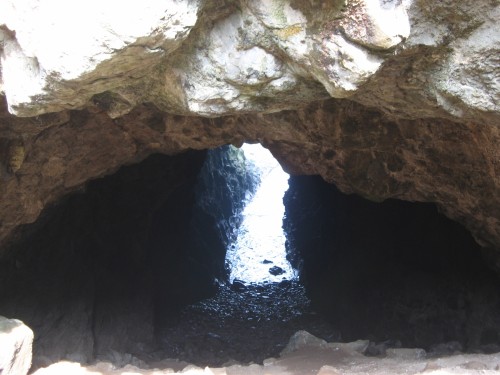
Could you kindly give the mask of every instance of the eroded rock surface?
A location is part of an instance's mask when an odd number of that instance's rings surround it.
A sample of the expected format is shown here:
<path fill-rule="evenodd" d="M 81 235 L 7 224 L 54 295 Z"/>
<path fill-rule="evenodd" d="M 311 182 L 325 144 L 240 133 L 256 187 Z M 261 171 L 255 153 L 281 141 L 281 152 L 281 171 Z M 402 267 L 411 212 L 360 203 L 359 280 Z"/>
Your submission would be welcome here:
<path fill-rule="evenodd" d="M 206 367 L 202 368 L 187 364 L 165 360 L 163 366 L 145 370 L 130 364 L 118 369 L 113 364 L 101 362 L 92 366 L 84 367 L 77 363 L 62 362 L 37 371 L 35 375 L 46 375 L 57 374 L 62 372 L 83 375 L 98 372 L 104 375 L 119 374 L 125 372 L 148 375 L 176 373 L 190 374 L 231 375 L 265 375 L 299 375 L 306 374 L 329 375 L 386 375 L 409 374 L 413 375 L 426 374 L 468 374 L 496 374 L 500 369 L 500 355 L 463 355 L 459 353 L 445 358 L 435 359 L 426 357 L 425 351 L 418 349 L 401 349 L 393 350 L 389 356 L 376 358 L 365 356 L 363 347 L 360 342 L 344 343 L 330 343 L 315 337 L 304 331 L 299 331 L 291 338 L 288 346 L 278 358 L 267 358 L 262 365 L 255 364 L 245 365 L 235 364 L 217 368 Z"/>
<path fill-rule="evenodd" d="M 224 260 L 227 235 L 224 231 L 242 208 L 241 197 L 251 188 L 239 149 L 227 147 L 211 151 L 192 151 L 173 156 L 152 155 L 140 164 L 124 167 L 111 176 L 93 181 L 87 185 L 85 192 L 74 194 L 44 212 L 37 222 L 22 229 L 21 239 L 0 262 L 0 304 L 2 313 L 22 319 L 36 334 L 33 365 L 37 368 L 64 359 L 86 363 L 97 358 L 113 358 L 119 353 L 131 353 L 137 356 L 154 351 L 157 329 L 169 317 L 168 312 L 184 304 L 210 296 L 217 288 L 215 280 L 225 278 Z M 195 190 L 205 190 L 204 197 L 196 196 Z M 224 209 L 213 207 L 222 202 L 226 203 Z M 209 175 L 217 175 L 216 182 L 210 180 Z M 230 172 L 230 176 L 224 176 L 225 166 Z M 4 354 L 2 345 L 0 355 Z"/>
<path fill-rule="evenodd" d="M 317 176 L 294 176 L 289 179 L 290 187 L 284 198 L 286 210 L 284 226 L 288 241 L 287 246 L 288 256 L 298 270 L 315 309 L 337 324 L 343 339 L 349 341 L 365 337 L 379 342 L 369 350 L 374 354 L 383 353 L 390 347 L 418 347 L 444 354 L 457 348 L 469 352 L 499 352 L 500 300 L 497 296 L 500 289 L 500 280 L 482 259 L 480 249 L 471 236 L 458 224 L 439 214 L 434 205 L 390 200 L 381 203 L 371 202 L 354 195 L 346 195 Z M 448 343 L 438 348 L 437 343 Z"/>
<path fill-rule="evenodd" d="M 240 144 L 245 140 L 260 141 L 269 148 L 288 171 L 297 174 L 319 174 L 345 192 L 356 193 L 373 200 L 392 198 L 436 203 L 447 216 L 464 224 L 484 247 L 495 249 L 500 248 L 500 197 L 499 193 L 500 157 L 500 132 L 497 127 L 473 123 L 459 123 L 443 119 L 398 119 L 347 100 L 329 100 L 311 104 L 301 109 L 261 115 L 235 115 L 213 119 L 165 114 L 150 105 L 140 105 L 129 114 L 114 120 L 101 111 L 93 110 L 63 112 L 25 119 L 2 114 L 2 183 L 0 187 L 2 223 L 0 237 L 5 240 L 21 224 L 35 221 L 43 208 L 70 192 L 80 188 L 90 179 L 114 172 L 121 165 L 136 162 L 153 152 L 172 154 L 187 149 L 205 149 L 229 143 Z"/>
<path fill-rule="evenodd" d="M 495 0 L 430 2 L 422 0 L 364 1 L 261 0 L 257 1 L 149 1 L 116 7 L 100 3 L 54 4 L 37 0 L 3 1 L 0 7 L 0 37 L 1 89 L 10 112 L 18 116 L 37 116 L 21 120 L 2 111 L 0 129 L 1 176 L 1 217 L 0 240 L 4 241 L 18 225 L 35 221 L 42 209 L 70 191 L 81 188 L 88 180 L 114 172 L 121 165 L 137 162 L 153 152 L 172 154 L 189 148 L 202 149 L 247 140 L 264 142 L 292 173 L 320 174 L 345 192 L 354 192 L 376 200 L 396 198 L 437 203 L 448 216 L 466 225 L 483 246 L 497 250 L 500 246 L 499 178 L 499 68 L 499 3 Z"/>
<path fill-rule="evenodd" d="M 31 329 L 18 320 L 14 319 L 10 319 L 0 316 L 0 373 L 3 375 L 26 375 L 31 366 L 32 354 L 32 345 L 34 337 Z"/>
<path fill-rule="evenodd" d="M 27 261 L 36 270 L 38 258 L 43 265 L 43 253 L 32 256 L 20 250 L 29 224 L 45 228 L 41 215 L 73 192 L 87 189 L 93 181 L 156 153 L 170 155 L 248 141 L 260 142 L 270 149 L 288 171 L 294 174 L 317 174 L 347 193 L 355 193 L 376 202 L 390 198 L 435 203 L 447 216 L 465 225 L 482 247 L 490 266 L 500 268 L 500 106 L 499 34 L 500 6 L 498 0 L 461 1 L 393 0 L 384 1 L 352 0 L 223 0 L 148 0 L 117 5 L 97 1 L 62 4 L 39 0 L 5 0 L 0 3 L 0 195 L 0 256 L 14 273 L 0 275 L 19 283 Z M 105 320 L 116 310 L 133 315 L 142 313 L 109 301 L 102 315 L 96 314 L 101 336 L 108 327 L 125 333 L 133 345 L 150 339 L 151 314 L 141 321 L 145 324 L 131 333 L 121 319 Z M 92 251 L 109 247 L 89 229 L 73 238 L 63 236 L 55 230 L 40 237 L 40 244 L 53 240 L 56 258 L 78 260 L 73 252 L 90 238 Z M 64 300 L 75 313 L 64 316 L 74 328 L 89 327 L 89 299 L 69 299 L 48 294 L 52 299 L 34 299 L 50 316 L 54 301 Z M 140 246 L 121 235 L 132 221 L 116 230 L 106 221 L 97 222 L 116 239 L 107 258 L 121 251 L 120 245 L 133 249 L 120 265 L 127 269 L 142 268 Z M 169 194 L 196 174 L 202 159 L 186 156 L 172 171 L 163 193 Z M 84 335 L 65 347 L 69 355 L 76 351 L 92 354 L 94 338 Z M 142 305 L 154 297 L 131 288 L 128 302 Z M 77 273 L 58 269 L 56 264 L 47 265 L 63 278 L 68 277 L 68 289 Z M 111 211 L 114 192 L 100 209 Z M 148 285 L 149 281 L 126 280 L 124 285 Z M 104 277 L 109 290 L 122 289 Z M 169 219 L 173 228 L 186 222 Z M 74 284 L 85 294 L 89 285 Z M 170 209 L 175 210 L 184 200 L 174 201 Z M 70 224 L 79 229 L 79 221 L 74 216 Z M 142 208 L 152 210 L 156 207 L 151 201 Z M 129 232 L 141 237 L 141 227 Z M 84 265 L 94 261 L 82 255 Z M 28 281 L 37 274 L 26 272 Z M 66 220 L 63 213 L 53 220 Z M 60 337 L 47 335 L 55 343 Z"/>
<path fill-rule="evenodd" d="M 114 117 L 124 114 L 141 102 L 152 102 L 162 110 L 211 116 L 244 111 L 258 112 L 290 108 L 300 103 L 330 96 L 337 98 L 352 97 L 366 104 L 374 102 L 388 111 L 422 116 L 425 112 L 461 118 L 476 119 L 498 111 L 498 44 L 500 36 L 495 25 L 500 15 L 497 2 L 488 0 L 433 3 L 424 0 L 357 1 L 273 0 L 216 2 L 208 0 L 132 2 L 119 7 L 97 3 L 80 3 L 70 6 L 33 1 L 4 1 L 0 9 L 2 30 L 2 89 L 6 95 L 12 112 L 24 116 L 84 107 L 93 102 L 103 107 Z"/>

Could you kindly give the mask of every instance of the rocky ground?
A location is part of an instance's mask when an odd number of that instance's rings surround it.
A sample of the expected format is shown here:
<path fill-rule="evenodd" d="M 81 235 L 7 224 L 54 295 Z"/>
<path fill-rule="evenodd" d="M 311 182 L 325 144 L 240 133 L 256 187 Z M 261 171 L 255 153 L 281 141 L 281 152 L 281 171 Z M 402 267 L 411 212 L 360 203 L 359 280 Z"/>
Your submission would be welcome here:
<path fill-rule="evenodd" d="M 137 358 L 130 354 L 112 353 L 93 365 L 85 366 L 78 363 L 60 362 L 33 372 L 38 375 L 75 374 L 139 374 L 156 375 L 172 373 L 228 375 L 251 374 L 313 374 L 328 375 L 353 374 L 492 374 L 500 372 L 500 354 L 462 354 L 452 344 L 437 346 L 433 352 L 427 353 L 422 349 L 403 349 L 398 342 L 375 343 L 365 340 L 348 343 L 338 343 L 341 339 L 340 334 L 328 323 L 312 310 L 303 288 L 297 281 L 284 281 L 280 283 L 252 284 L 234 283 L 233 287 L 225 286 L 221 287 L 216 297 L 186 307 L 172 314 L 170 322 L 162 331 L 162 348 L 148 357 Z"/>
<path fill-rule="evenodd" d="M 280 283 L 252 284 L 246 285 L 236 282 L 232 288 L 225 286 L 221 287 L 218 294 L 214 297 L 186 307 L 175 314 L 161 334 L 163 347 L 160 358 L 174 358 L 201 366 L 219 366 L 232 361 L 247 363 L 253 362 L 260 363 L 266 358 L 278 355 L 285 347 L 290 337 L 297 331 L 303 329 L 331 341 L 338 338 L 338 333 L 333 327 L 311 309 L 303 287 L 297 281 L 284 281 Z"/>
<path fill-rule="evenodd" d="M 86 367 L 77 363 L 61 362 L 44 369 L 38 370 L 35 375 L 82 374 L 97 374 L 104 375 L 119 374 L 126 375 L 133 374 L 156 375 L 173 373 L 196 374 L 229 375 L 251 374 L 260 375 L 284 374 L 295 375 L 313 374 L 322 375 L 358 375 L 423 374 L 434 375 L 457 374 L 498 374 L 500 370 L 500 353 L 487 355 L 477 354 L 464 355 L 460 354 L 445 357 L 433 358 L 429 356 L 421 349 L 389 349 L 384 357 L 369 357 L 362 354 L 369 344 L 369 341 L 359 341 L 347 344 L 335 343 L 330 343 L 315 337 L 304 331 L 299 331 L 291 338 L 289 343 L 278 358 L 268 358 L 261 364 L 228 364 L 224 367 L 207 367 L 203 368 L 181 362 L 170 360 L 162 361 L 157 368 L 149 369 L 142 369 L 129 364 L 120 369 L 108 362 L 102 362 Z"/>

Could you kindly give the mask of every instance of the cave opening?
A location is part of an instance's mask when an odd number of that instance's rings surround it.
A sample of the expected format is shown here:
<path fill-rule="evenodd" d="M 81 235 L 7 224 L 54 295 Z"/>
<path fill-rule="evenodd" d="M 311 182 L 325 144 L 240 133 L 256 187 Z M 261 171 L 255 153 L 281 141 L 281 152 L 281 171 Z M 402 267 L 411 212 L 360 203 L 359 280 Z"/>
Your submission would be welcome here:
<path fill-rule="evenodd" d="M 207 151 L 191 151 L 172 156 L 154 155 L 137 164 L 123 167 L 112 175 L 89 182 L 81 192 L 70 195 L 44 213 L 37 222 L 24 227 L 0 264 L 0 315 L 19 317 L 35 331 L 34 369 L 64 359 L 85 363 L 106 359 L 118 365 L 156 363 L 167 358 L 177 358 L 177 365 L 165 361 L 164 366 L 184 366 L 182 360 L 199 365 L 221 365 L 231 360 L 245 363 L 262 362 L 265 358 L 278 355 L 296 330 L 305 330 L 326 341 L 370 340 L 365 353 L 382 356 L 391 347 L 421 347 L 437 356 L 457 352 L 493 352 L 499 350 L 500 324 L 499 278 L 481 258 L 481 249 L 464 228 L 442 216 L 434 205 L 389 200 L 380 204 L 343 193 L 317 176 L 291 176 L 284 198 L 285 214 L 283 226 L 286 237 L 286 255 L 296 273 L 282 281 L 283 274 L 262 283 L 236 285 L 227 266 L 227 250 L 236 239 L 246 202 L 257 185 L 241 151 L 230 145 Z M 266 278 L 272 264 L 265 264 Z"/>
<path fill-rule="evenodd" d="M 279 282 L 283 280 L 292 280 L 297 278 L 296 272 L 286 258 L 285 235 L 282 227 L 285 210 L 283 203 L 283 197 L 288 187 L 288 181 L 289 175 L 283 171 L 280 165 L 270 152 L 259 144 L 244 144 L 241 148 L 249 165 L 259 182 L 254 193 L 249 197 L 241 214 L 242 218 L 241 223 L 236 230 L 236 236 L 234 242 L 228 247 L 226 255 L 227 266 L 230 271 L 229 280 L 232 285 L 239 282 L 240 288 L 242 283 L 251 283 L 255 284 L 273 282 Z"/>
<path fill-rule="evenodd" d="M 216 290 L 201 299 L 186 302 L 173 311 L 169 308 L 161 313 L 161 317 L 169 317 L 161 326 L 159 335 L 163 350 L 169 355 L 201 366 L 206 365 L 220 366 L 232 359 L 242 363 L 261 362 L 271 356 L 277 356 L 285 347 L 290 337 L 299 330 L 305 330 L 322 337 L 336 337 L 336 329 L 313 310 L 304 288 L 287 258 L 283 221 L 285 210 L 283 199 L 288 186 L 288 175 L 269 151 L 258 144 L 245 144 L 238 150 L 230 146 L 209 151 L 206 166 L 211 166 L 209 170 L 202 168 L 198 181 L 202 188 L 196 190 L 195 207 L 203 208 L 205 213 L 214 212 L 211 191 L 221 193 L 215 206 L 232 206 L 224 220 L 215 220 L 216 226 L 224 232 L 225 256 L 224 263 L 226 272 L 218 281 Z M 241 190 L 240 197 L 244 197 L 243 201 L 228 203 L 237 190 Z M 212 168 L 216 159 L 223 162 L 217 168 Z M 230 156 L 218 159 L 220 155 Z M 236 163 L 244 168 L 234 167 Z"/>

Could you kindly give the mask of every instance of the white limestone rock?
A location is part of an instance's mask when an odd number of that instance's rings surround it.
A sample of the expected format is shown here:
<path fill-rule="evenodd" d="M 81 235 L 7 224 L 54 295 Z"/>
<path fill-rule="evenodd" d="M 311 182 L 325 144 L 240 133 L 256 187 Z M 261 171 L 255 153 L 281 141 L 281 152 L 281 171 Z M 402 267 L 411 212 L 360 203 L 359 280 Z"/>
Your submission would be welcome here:
<path fill-rule="evenodd" d="M 26 375 L 31 366 L 32 354 L 32 345 L 34 336 L 32 330 L 20 321 L 15 319 L 10 319 L 0 316 L 0 374 L 5 375 Z"/>
<path fill-rule="evenodd" d="M 304 348 L 311 347 L 319 349 L 328 347 L 328 343 L 324 340 L 317 337 L 304 330 L 300 330 L 295 333 L 290 339 L 287 345 L 280 354 L 280 356 L 295 352 L 299 350 Z"/>
<path fill-rule="evenodd" d="M 256 1 L 246 1 L 246 5 L 275 36 L 275 41 L 289 60 L 301 66 L 303 70 L 323 84 L 332 97 L 341 98 L 350 96 L 372 75 L 378 70 L 384 60 L 369 49 L 383 50 L 390 49 L 400 43 L 409 35 L 410 27 L 405 5 L 398 1 L 355 1 L 344 3 L 343 1 L 316 3 L 316 8 L 312 7 L 309 1 L 298 1 L 293 2 L 277 0 L 260 0 Z"/>
<path fill-rule="evenodd" d="M 46 0 L 4 0 L 0 4 L 0 91 L 6 94 L 10 112 L 20 116 L 35 116 L 43 113 L 96 106 L 113 117 L 122 116 L 140 103 L 151 102 L 163 111 L 212 117 L 237 113 L 270 112 L 296 108 L 300 104 L 328 98 L 354 98 L 365 105 L 380 107 L 414 117 L 412 107 L 419 106 L 418 113 L 434 116 L 446 114 L 456 118 L 477 118 L 477 113 L 498 112 L 499 95 L 498 48 L 500 38 L 497 26 L 500 8 L 490 1 L 371 0 L 333 1 L 305 0 L 246 0 L 219 2 L 212 0 L 146 0 L 142 2 L 111 3 L 94 0 L 87 2 L 53 2 Z M 409 50 L 416 58 L 405 60 L 404 52 Z M 416 105 L 401 105 L 399 96 Z"/>
<path fill-rule="evenodd" d="M 195 43 L 195 47 L 190 54 L 182 54 L 181 61 L 175 63 L 176 69 L 166 81 L 164 91 L 160 93 L 160 97 L 171 97 L 179 93 L 183 97 L 183 101 L 189 112 L 209 116 L 238 112 L 262 111 L 267 112 L 293 107 L 295 103 L 328 97 L 319 84 L 312 88 L 283 61 L 265 39 L 268 31 L 246 8 L 220 20 Z"/>
<path fill-rule="evenodd" d="M 411 25 L 411 32 L 405 44 L 406 48 L 427 47 L 434 48 L 436 59 L 431 66 L 422 63 L 414 74 L 421 81 L 422 86 L 416 86 L 424 96 L 434 99 L 437 107 L 457 118 L 479 121 L 479 116 L 497 113 L 500 109 L 500 72 L 498 68 L 500 61 L 500 32 L 497 25 L 500 19 L 500 9 L 498 1 L 476 1 L 466 0 L 458 1 L 448 0 L 440 1 L 422 0 L 420 1 L 409 1 L 408 9 Z"/>
<path fill-rule="evenodd" d="M 490 15 L 489 19 L 465 38 L 458 39 L 450 45 L 452 51 L 436 75 L 435 79 L 437 90 L 437 95 L 441 105 L 449 112 L 458 117 L 463 117 L 465 111 L 471 108 L 486 112 L 500 112 L 500 30 L 497 26 L 500 18 L 500 7 L 497 7 Z"/>
<path fill-rule="evenodd" d="M 157 63 L 164 54 L 172 51 L 185 39 L 196 22 L 201 1 L 153 0 L 122 2 L 118 3 L 95 0 L 80 2 L 58 2 L 39 0 L 5 0 L 0 3 L 0 25 L 4 28 L 3 47 L 1 58 L 3 84 L 11 112 L 23 115 L 36 114 L 44 109 L 22 110 L 23 106 L 34 106 L 37 100 L 46 100 L 50 105 L 59 98 L 61 107 L 72 107 L 85 104 L 92 95 L 115 87 L 139 74 L 144 67 L 144 61 Z M 79 87 L 64 83 L 79 82 Z M 109 63 L 107 67 L 100 66 L 105 62 Z"/>

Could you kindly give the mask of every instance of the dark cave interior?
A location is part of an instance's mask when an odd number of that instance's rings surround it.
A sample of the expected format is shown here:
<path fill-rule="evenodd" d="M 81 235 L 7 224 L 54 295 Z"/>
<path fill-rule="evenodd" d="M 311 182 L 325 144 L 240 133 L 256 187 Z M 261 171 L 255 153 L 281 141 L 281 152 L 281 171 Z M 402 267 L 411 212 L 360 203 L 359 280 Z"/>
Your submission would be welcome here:
<path fill-rule="evenodd" d="M 139 354 L 155 352 L 159 332 L 179 308 L 212 296 L 227 280 L 227 270 L 224 266 L 225 250 L 234 235 L 246 191 L 254 188 L 251 177 L 234 157 L 236 151 L 227 145 L 216 150 L 186 152 L 175 156 L 153 155 L 139 164 L 123 167 L 113 175 L 89 182 L 83 191 L 69 196 L 43 213 L 38 221 L 20 229 L 7 254 L 0 262 L 0 314 L 21 319 L 35 331 L 34 364 L 39 367 L 64 358 L 86 363 L 111 351 Z M 345 195 L 317 176 L 292 176 L 284 200 L 286 211 L 284 222 L 288 255 L 315 309 L 339 331 L 341 340 L 369 339 L 373 341 L 398 340 L 404 345 L 428 348 L 447 342 L 457 342 L 466 351 L 500 351 L 500 280 L 483 260 L 480 247 L 462 226 L 442 216 L 434 205 L 391 200 L 381 203 L 374 203 L 353 195 Z"/>

